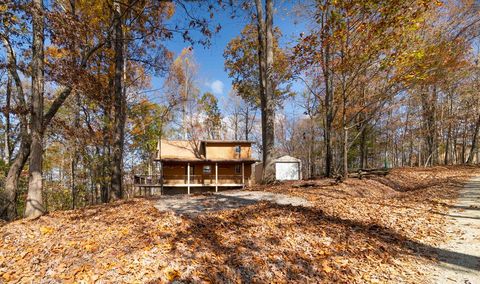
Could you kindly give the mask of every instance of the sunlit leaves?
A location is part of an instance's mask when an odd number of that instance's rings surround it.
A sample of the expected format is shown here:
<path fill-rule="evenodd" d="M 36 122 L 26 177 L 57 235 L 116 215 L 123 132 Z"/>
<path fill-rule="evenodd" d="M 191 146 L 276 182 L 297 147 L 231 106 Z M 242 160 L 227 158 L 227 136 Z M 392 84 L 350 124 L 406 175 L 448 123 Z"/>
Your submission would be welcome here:
<path fill-rule="evenodd" d="M 233 78 L 233 84 L 239 95 L 244 99 L 257 105 L 260 103 L 259 90 L 258 55 L 258 39 L 256 26 L 252 24 L 247 24 L 242 30 L 240 35 L 232 39 L 227 46 L 224 52 L 225 63 L 225 68 L 231 78 Z M 279 97 L 288 95 L 289 87 L 287 83 L 291 76 L 291 64 L 285 50 L 278 46 L 278 41 L 281 36 L 281 32 L 277 27 L 274 31 L 274 56 L 273 77 L 275 93 Z"/>

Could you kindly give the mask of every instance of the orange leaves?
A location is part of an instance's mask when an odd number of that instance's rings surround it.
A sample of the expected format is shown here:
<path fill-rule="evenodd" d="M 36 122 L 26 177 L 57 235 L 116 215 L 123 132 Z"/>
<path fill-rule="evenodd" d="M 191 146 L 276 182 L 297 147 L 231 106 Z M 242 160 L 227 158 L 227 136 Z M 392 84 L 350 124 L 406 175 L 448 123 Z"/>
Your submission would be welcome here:
<path fill-rule="evenodd" d="M 322 263 L 322 268 L 324 272 L 328 273 L 332 272 L 333 269 L 330 266 L 328 261 L 324 260 Z"/>
<path fill-rule="evenodd" d="M 460 176 L 468 176 L 469 170 L 424 169 L 420 170 L 403 169 L 393 171 L 383 183 L 393 182 L 406 192 L 398 192 L 374 180 L 351 180 L 337 186 L 330 186 L 328 180 L 311 181 L 316 184 L 308 188 L 293 188 L 291 182 L 262 188 L 266 190 L 302 196 L 310 200 L 315 205 L 310 208 L 276 205 L 265 202 L 233 210 L 223 210 L 190 217 L 158 212 L 153 206 L 153 201 L 135 200 L 71 211 L 54 212 L 35 221 L 20 221 L 4 225 L 0 233 L 0 281 L 49 282 L 158 282 L 163 283 L 175 281 L 198 282 L 280 282 L 373 283 L 423 282 L 414 275 L 426 260 L 411 255 L 411 247 L 404 245 L 406 239 L 415 244 L 418 239 L 428 244 L 442 239 L 442 215 L 431 213 L 446 210 L 444 205 L 455 192 L 445 181 Z"/>
<path fill-rule="evenodd" d="M 165 275 L 168 281 L 173 281 L 180 277 L 180 272 L 177 270 L 172 268 L 169 268 L 165 271 Z"/>
<path fill-rule="evenodd" d="M 85 245 L 84 248 L 86 251 L 92 253 L 97 251 L 99 246 L 94 243 L 89 243 Z"/>

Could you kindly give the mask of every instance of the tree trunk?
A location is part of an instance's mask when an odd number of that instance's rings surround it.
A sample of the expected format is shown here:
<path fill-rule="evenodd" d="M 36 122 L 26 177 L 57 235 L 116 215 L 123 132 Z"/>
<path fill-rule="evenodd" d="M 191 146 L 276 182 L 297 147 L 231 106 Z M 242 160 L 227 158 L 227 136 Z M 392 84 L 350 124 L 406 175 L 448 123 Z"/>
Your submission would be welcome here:
<path fill-rule="evenodd" d="M 343 149 L 342 148 L 343 160 L 343 167 L 342 169 L 343 179 L 347 179 L 348 177 L 348 129 L 345 125 L 343 128 L 343 139 L 342 143 Z"/>
<path fill-rule="evenodd" d="M 245 140 L 248 141 L 249 137 L 249 107 L 250 106 L 246 105 L 245 116 Z"/>
<path fill-rule="evenodd" d="M 27 108 L 21 80 L 17 72 L 16 57 L 14 50 L 7 39 L 5 37 L 3 41 L 7 54 L 8 70 L 8 74 L 15 84 L 15 95 L 18 107 L 22 110 L 19 114 L 20 126 L 20 144 L 17 155 L 10 166 L 5 182 L 5 189 L 4 191 L 6 199 L 5 208 L 0 209 L 0 214 L 2 218 L 8 221 L 12 220 L 17 217 L 16 204 L 17 200 L 18 182 L 21 173 L 26 163 L 30 153 L 30 137 L 28 131 L 28 125 Z"/>
<path fill-rule="evenodd" d="M 472 164 L 473 163 L 474 155 L 477 149 L 477 142 L 478 136 L 480 129 L 480 115 L 479 115 L 475 125 L 474 131 L 472 136 L 471 147 L 468 157 L 467 162 L 468 164 Z"/>
<path fill-rule="evenodd" d="M 342 80 L 342 122 L 341 120 L 342 126 L 342 172 L 343 178 L 344 180 L 348 178 L 348 138 L 347 117 L 347 97 L 345 91 L 345 80 Z"/>
<path fill-rule="evenodd" d="M 21 141 L 19 149 L 17 154 L 15 158 L 10 166 L 7 176 L 5 180 L 5 187 L 4 191 L 6 200 L 5 208 L 2 208 L 0 217 L 5 220 L 10 221 L 14 220 L 17 216 L 17 207 L 16 209 L 17 202 L 18 182 L 20 178 L 21 173 L 28 159 L 30 152 L 30 138 L 28 134 L 26 126 L 20 126 L 24 129 L 21 130 Z"/>
<path fill-rule="evenodd" d="M 258 51 L 259 59 L 261 104 L 262 120 L 262 136 L 263 168 L 262 183 L 269 183 L 275 181 L 274 154 L 274 128 L 275 106 L 275 98 L 272 72 L 273 68 L 273 0 L 266 0 L 266 16 L 264 19 L 263 10 L 263 5 L 261 0 L 255 0 L 257 12 L 259 49 Z"/>
<path fill-rule="evenodd" d="M 363 169 L 367 168 L 367 159 L 368 155 L 367 150 L 367 126 L 363 126 L 361 130 L 360 141 L 360 168 Z"/>
<path fill-rule="evenodd" d="M 125 103 L 125 99 L 122 84 L 123 86 L 124 64 L 124 47 L 120 4 L 118 1 L 114 1 L 113 10 L 114 8 L 114 23 L 115 37 L 114 44 L 115 62 L 114 85 L 114 135 L 112 159 L 113 164 L 111 185 L 112 195 L 113 199 L 121 199 L 123 196 L 122 173 L 124 138 L 125 122 L 126 118 Z"/>
<path fill-rule="evenodd" d="M 45 213 L 42 196 L 43 187 L 42 176 L 43 141 L 43 103 L 44 81 L 44 29 L 43 0 L 33 0 L 32 14 L 33 18 L 32 70 L 31 119 L 31 142 L 29 172 L 29 185 L 26 203 L 25 216 L 28 218 L 37 218 Z"/>
<path fill-rule="evenodd" d="M 266 87 L 265 94 L 267 99 L 266 102 L 266 128 L 264 156 L 265 166 L 265 170 L 263 176 L 264 182 L 273 182 L 275 178 L 274 151 L 274 143 L 275 135 L 274 137 L 275 119 L 275 94 L 273 78 L 273 64 L 274 60 L 273 55 L 273 0 L 266 0 L 266 74 Z"/>
<path fill-rule="evenodd" d="M 325 86 L 325 99 L 324 103 L 325 107 L 325 125 L 324 129 L 325 151 L 326 149 L 325 158 L 325 174 L 327 177 L 331 177 L 333 173 L 332 171 L 333 167 L 332 137 L 333 111 L 333 85 L 330 84 L 331 79 L 330 68 L 330 47 L 328 42 L 325 47 L 324 56 L 324 64 L 323 70 Z"/>
<path fill-rule="evenodd" d="M 11 103 L 12 79 L 10 74 L 7 74 L 6 98 L 6 103 L 4 115 L 5 117 L 5 121 L 4 142 L 4 160 L 5 164 L 9 164 L 10 160 L 11 149 L 10 136 L 10 111 Z"/>
<path fill-rule="evenodd" d="M 445 144 L 445 149 L 444 164 L 447 165 L 449 164 L 449 154 L 450 150 L 451 132 L 451 124 L 449 121 L 449 124 L 447 132 L 447 136 Z"/>

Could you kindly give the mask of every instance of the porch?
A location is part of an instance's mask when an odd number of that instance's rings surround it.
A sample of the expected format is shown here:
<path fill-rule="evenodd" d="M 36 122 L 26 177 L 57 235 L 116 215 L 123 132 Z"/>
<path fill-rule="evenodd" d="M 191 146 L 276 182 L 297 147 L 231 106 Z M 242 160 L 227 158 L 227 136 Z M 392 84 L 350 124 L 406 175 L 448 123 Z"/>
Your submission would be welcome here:
<path fill-rule="evenodd" d="M 190 177 L 187 175 L 166 175 L 162 177 L 161 175 L 135 175 L 134 186 L 158 186 L 171 187 L 200 186 L 204 187 L 207 186 L 242 186 L 249 181 L 249 178 L 245 177 L 241 175 L 191 175 Z"/>
<path fill-rule="evenodd" d="M 170 190 L 177 189 L 176 192 L 188 193 L 206 191 L 212 191 L 217 192 L 221 189 L 236 188 L 243 188 L 250 183 L 251 169 L 250 163 L 246 167 L 244 162 L 231 162 L 233 161 L 223 162 L 204 161 L 188 162 L 180 161 L 170 162 L 162 161 L 160 168 L 159 173 L 146 175 L 135 175 L 134 180 L 134 186 L 147 194 L 148 191 L 154 194 L 165 194 L 164 189 Z"/>

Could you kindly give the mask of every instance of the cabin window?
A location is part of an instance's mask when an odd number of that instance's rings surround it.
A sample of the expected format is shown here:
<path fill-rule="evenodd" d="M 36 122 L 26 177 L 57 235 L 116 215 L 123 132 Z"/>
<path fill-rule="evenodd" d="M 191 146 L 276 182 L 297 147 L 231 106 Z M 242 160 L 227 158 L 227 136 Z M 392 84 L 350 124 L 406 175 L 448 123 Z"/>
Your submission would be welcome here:
<path fill-rule="evenodd" d="M 209 165 L 204 165 L 203 168 L 203 173 L 206 174 L 210 174 L 211 172 L 211 166 Z"/>
<path fill-rule="evenodd" d="M 235 165 L 235 172 L 236 174 L 240 174 L 241 172 L 241 165 Z"/>
<path fill-rule="evenodd" d="M 241 146 L 239 145 L 235 147 L 235 152 L 240 154 L 241 152 Z"/>

